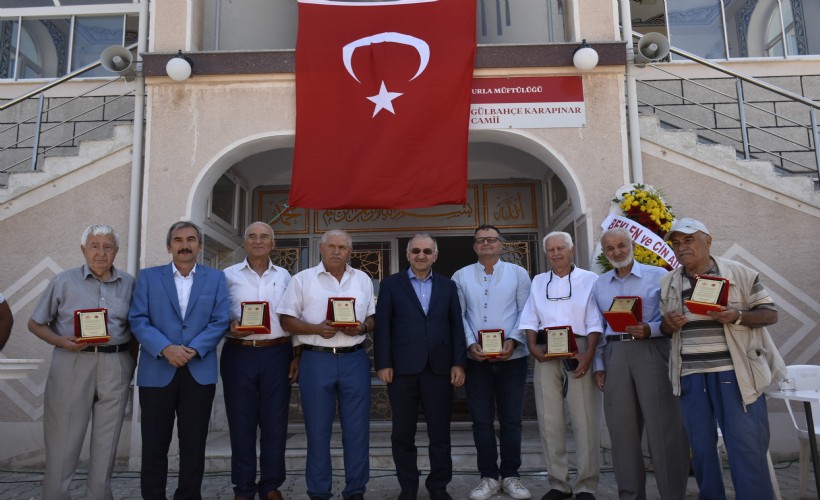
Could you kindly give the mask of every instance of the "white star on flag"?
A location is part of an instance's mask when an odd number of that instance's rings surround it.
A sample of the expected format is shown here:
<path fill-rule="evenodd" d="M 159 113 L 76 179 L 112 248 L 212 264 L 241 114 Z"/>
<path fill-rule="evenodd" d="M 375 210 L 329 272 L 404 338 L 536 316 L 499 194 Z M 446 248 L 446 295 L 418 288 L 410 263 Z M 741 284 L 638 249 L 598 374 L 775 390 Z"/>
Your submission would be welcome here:
<path fill-rule="evenodd" d="M 376 104 L 372 117 L 375 117 L 383 108 L 395 115 L 395 112 L 391 101 L 404 94 L 395 92 L 388 92 L 385 85 L 384 81 L 382 81 L 379 93 L 374 96 L 368 97 L 366 98 Z"/>

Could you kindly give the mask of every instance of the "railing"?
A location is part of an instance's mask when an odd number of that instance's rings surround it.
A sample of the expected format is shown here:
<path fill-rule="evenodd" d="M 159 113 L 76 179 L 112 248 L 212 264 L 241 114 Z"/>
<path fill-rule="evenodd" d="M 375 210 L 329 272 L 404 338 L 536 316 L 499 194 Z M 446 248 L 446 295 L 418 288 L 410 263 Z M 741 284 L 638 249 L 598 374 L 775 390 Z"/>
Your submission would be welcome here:
<path fill-rule="evenodd" d="M 657 114 L 663 123 L 680 128 L 694 128 L 699 137 L 713 142 L 728 143 L 734 146 L 740 158 L 769 160 L 784 173 L 799 174 L 820 174 L 820 153 L 817 148 L 818 138 L 817 114 L 820 104 L 797 94 L 725 67 L 672 46 L 670 52 L 731 77 L 727 78 L 693 80 L 674 73 L 668 64 L 648 64 L 652 69 L 664 75 L 655 81 L 643 74 L 637 82 L 642 85 L 638 93 L 638 105 Z M 640 39 L 643 35 L 633 32 L 633 38 Z M 750 99 L 747 94 L 758 94 Z M 717 82 L 710 86 L 706 82 Z"/>
<path fill-rule="evenodd" d="M 114 107 L 116 102 L 135 93 L 134 89 L 115 95 L 108 94 L 103 97 L 103 102 L 90 107 L 58 121 L 44 123 L 43 117 L 56 112 L 71 112 L 68 106 L 83 98 L 94 98 L 93 93 L 119 80 L 119 77 L 114 78 L 71 98 L 59 99 L 59 104 L 46 108 L 45 92 L 59 85 L 100 66 L 101 62 L 97 61 L 35 89 L 0 106 L 0 112 L 22 105 L 32 99 L 36 99 L 36 112 L 0 130 L 0 137 L 13 134 L 17 137 L 24 136 L 13 143 L 0 147 L 0 157 L 11 158 L 12 163 L 0 166 L 0 174 L 20 171 L 21 166 L 30 163 L 30 170 L 37 170 L 39 158 L 44 157 L 48 152 L 65 145 L 74 146 L 77 139 L 116 122 L 133 122 L 134 105 L 126 106 L 128 110 L 113 117 L 106 117 L 106 107 Z M 42 137 L 50 132 L 56 136 L 64 126 L 80 122 L 82 117 L 88 117 L 97 110 L 102 118 L 87 120 L 89 127 L 79 132 L 73 127 L 74 133 L 68 137 L 62 136 L 55 139 L 47 146 L 41 146 Z M 22 132 L 31 126 L 31 133 Z M 137 47 L 133 44 L 128 50 Z"/>

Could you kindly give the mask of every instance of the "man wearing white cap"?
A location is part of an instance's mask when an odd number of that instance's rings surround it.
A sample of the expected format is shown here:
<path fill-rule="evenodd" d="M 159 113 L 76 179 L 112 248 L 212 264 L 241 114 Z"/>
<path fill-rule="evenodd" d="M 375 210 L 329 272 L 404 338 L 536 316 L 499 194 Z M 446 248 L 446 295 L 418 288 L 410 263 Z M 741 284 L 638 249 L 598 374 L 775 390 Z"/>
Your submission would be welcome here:
<path fill-rule="evenodd" d="M 769 428 L 766 402 L 761 391 L 775 379 L 782 379 L 785 374 L 785 365 L 765 327 L 777 322 L 777 311 L 765 287 L 758 281 L 758 272 L 736 262 L 710 255 L 712 237 L 704 224 L 689 217 L 675 221 L 667 235 L 681 267 L 664 276 L 661 281 L 662 332 L 673 339 L 669 360 L 671 381 L 674 394 L 680 396 L 681 408 L 692 451 L 692 460 L 701 498 L 726 499 L 721 468 L 716 448 L 717 432 L 716 423 L 720 427 L 729 457 L 730 470 L 737 498 L 771 499 L 774 495 L 768 469 Z M 691 298 L 698 276 L 713 276 L 729 280 L 722 286 L 728 286 L 726 305 L 702 314 L 694 314 L 684 303 Z"/>

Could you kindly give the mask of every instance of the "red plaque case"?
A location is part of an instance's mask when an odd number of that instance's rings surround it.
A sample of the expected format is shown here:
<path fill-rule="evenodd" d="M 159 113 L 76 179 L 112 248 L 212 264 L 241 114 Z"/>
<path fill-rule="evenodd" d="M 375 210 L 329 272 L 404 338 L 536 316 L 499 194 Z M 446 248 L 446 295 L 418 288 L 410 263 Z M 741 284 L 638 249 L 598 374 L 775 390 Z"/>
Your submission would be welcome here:
<path fill-rule="evenodd" d="M 75 310 L 74 315 L 74 331 L 77 344 L 90 344 L 105 343 L 110 340 L 107 327 L 107 308 L 97 308 L 93 309 Z"/>
<path fill-rule="evenodd" d="M 625 332 L 626 327 L 636 325 L 642 322 L 642 298 L 639 296 L 615 296 L 609 310 L 602 313 L 613 332 Z"/>

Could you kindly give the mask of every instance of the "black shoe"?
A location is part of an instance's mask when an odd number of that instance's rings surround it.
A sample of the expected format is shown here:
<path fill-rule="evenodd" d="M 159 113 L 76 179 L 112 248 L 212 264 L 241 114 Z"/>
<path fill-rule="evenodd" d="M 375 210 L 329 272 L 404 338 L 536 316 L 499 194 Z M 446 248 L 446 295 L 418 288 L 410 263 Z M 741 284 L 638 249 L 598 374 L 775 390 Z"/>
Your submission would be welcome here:
<path fill-rule="evenodd" d="M 591 493 L 587 492 L 581 492 L 576 494 L 576 498 L 580 500 L 596 500 L 595 496 Z"/>
<path fill-rule="evenodd" d="M 365 500 L 363 494 L 355 494 L 344 498 L 344 500 Z"/>
<path fill-rule="evenodd" d="M 417 500 L 417 492 L 403 491 L 399 494 L 397 500 Z"/>
<path fill-rule="evenodd" d="M 446 490 L 447 489 L 441 489 L 437 490 L 429 491 L 431 500 L 452 500 L 452 498 Z"/>
<path fill-rule="evenodd" d="M 564 492 L 556 489 L 552 489 L 543 496 L 541 500 L 559 500 L 571 498 L 573 496 L 571 492 Z"/>

